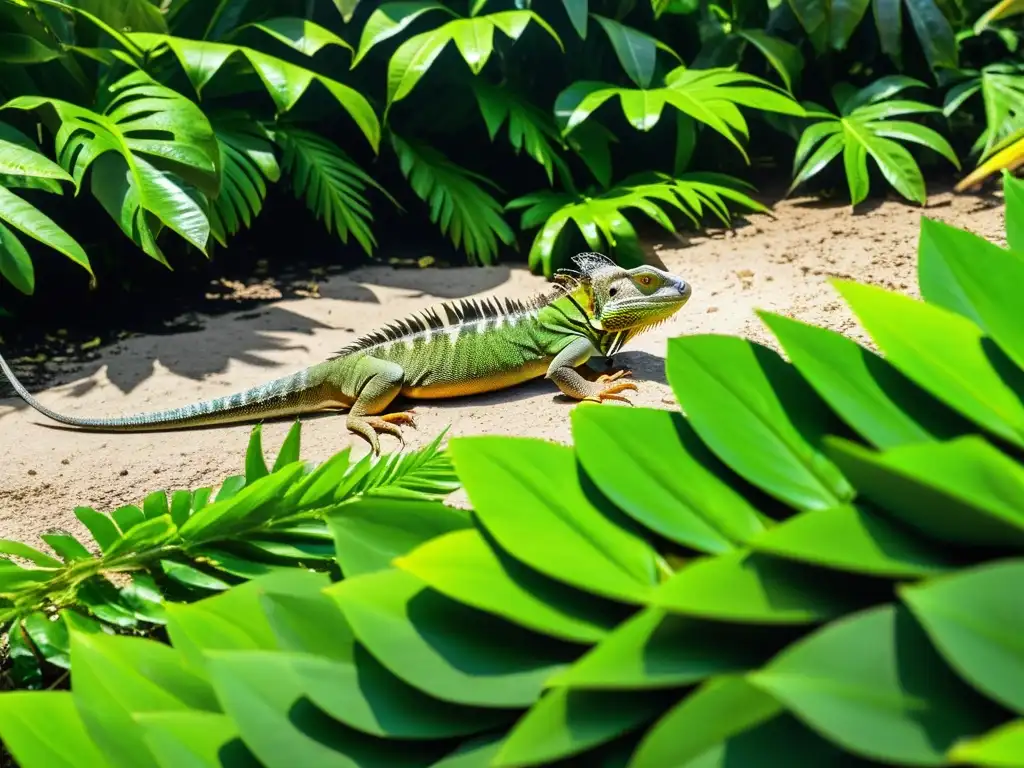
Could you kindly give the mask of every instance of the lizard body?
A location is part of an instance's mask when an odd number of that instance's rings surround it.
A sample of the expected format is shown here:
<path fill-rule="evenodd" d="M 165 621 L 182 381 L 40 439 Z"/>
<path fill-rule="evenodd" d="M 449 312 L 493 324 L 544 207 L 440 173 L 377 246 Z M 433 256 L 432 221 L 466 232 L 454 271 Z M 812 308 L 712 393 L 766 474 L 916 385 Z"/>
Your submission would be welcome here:
<path fill-rule="evenodd" d="M 402 440 L 399 424 L 414 424 L 410 412 L 384 413 L 398 395 L 411 399 L 443 399 L 500 390 L 543 376 L 553 381 L 563 393 L 577 400 L 627 400 L 619 393 L 637 386 L 617 380 L 630 372 L 621 370 L 590 382 L 576 370 L 595 354 L 610 357 L 637 334 L 668 319 L 688 301 L 692 289 L 683 279 L 649 265 L 625 271 L 600 254 L 581 254 L 574 259 L 580 270 L 578 279 L 563 273 L 557 277 L 555 290 L 527 301 L 493 300 L 451 302 L 411 316 L 355 340 L 331 359 L 238 393 L 165 410 L 113 418 L 85 418 L 60 414 L 38 402 L 21 384 L 1 356 L 0 369 L 23 400 L 48 418 L 69 426 L 104 432 L 160 431 L 292 416 L 326 409 L 347 410 L 347 429 L 366 438 L 375 454 L 380 452 L 378 433 L 388 433 Z"/>

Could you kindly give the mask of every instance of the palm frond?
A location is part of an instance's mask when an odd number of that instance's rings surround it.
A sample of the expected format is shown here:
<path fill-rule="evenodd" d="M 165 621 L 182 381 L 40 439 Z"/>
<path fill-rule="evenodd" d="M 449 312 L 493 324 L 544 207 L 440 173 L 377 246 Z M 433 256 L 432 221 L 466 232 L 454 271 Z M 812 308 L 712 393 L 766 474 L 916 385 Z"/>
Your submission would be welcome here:
<path fill-rule="evenodd" d="M 211 233 L 222 246 L 227 246 L 226 239 L 244 228 L 250 227 L 253 219 L 261 212 L 267 192 L 267 182 L 278 182 L 281 173 L 270 134 L 259 124 L 233 117 L 213 121 L 220 155 L 220 165 L 222 177 L 220 194 L 212 201 L 210 212 Z"/>
<path fill-rule="evenodd" d="M 498 241 L 511 246 L 514 242 L 514 234 L 503 217 L 501 204 L 485 190 L 483 184 L 495 185 L 484 177 L 454 163 L 436 149 L 419 143 L 408 141 L 392 133 L 392 144 L 398 156 L 401 170 L 418 197 L 426 202 L 430 209 L 430 218 L 457 248 L 461 248 L 471 261 L 490 265 L 495 262 L 499 250 Z"/>
<path fill-rule="evenodd" d="M 282 165 L 296 196 L 304 199 L 308 208 L 326 227 L 329 232 L 335 232 L 346 245 L 350 234 L 358 243 L 369 256 L 377 244 L 371 229 L 373 219 L 370 203 L 365 193 L 369 187 L 375 188 L 394 202 L 386 190 L 367 174 L 339 147 L 315 133 L 295 128 L 275 129 L 275 141 L 283 150 Z"/>

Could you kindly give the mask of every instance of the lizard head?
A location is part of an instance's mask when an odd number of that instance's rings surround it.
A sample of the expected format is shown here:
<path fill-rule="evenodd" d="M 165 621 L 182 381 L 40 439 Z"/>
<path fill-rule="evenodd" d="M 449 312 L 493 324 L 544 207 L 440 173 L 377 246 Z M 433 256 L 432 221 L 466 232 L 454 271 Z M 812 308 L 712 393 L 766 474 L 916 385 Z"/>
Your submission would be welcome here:
<path fill-rule="evenodd" d="M 595 328 L 609 332 L 628 331 L 639 331 L 667 320 L 686 304 L 692 293 L 691 286 L 683 278 L 652 266 L 644 265 L 626 270 L 599 253 L 581 253 L 573 259 L 580 271 L 575 292 Z"/>

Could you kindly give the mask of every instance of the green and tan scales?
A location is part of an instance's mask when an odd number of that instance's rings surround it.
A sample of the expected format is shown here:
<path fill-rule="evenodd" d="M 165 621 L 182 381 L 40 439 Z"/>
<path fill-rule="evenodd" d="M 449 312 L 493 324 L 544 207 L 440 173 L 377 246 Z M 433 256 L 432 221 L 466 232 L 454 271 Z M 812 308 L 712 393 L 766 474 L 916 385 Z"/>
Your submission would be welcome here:
<path fill-rule="evenodd" d="M 634 383 L 618 380 L 630 373 L 622 369 L 589 381 L 578 370 L 593 356 L 611 357 L 639 333 L 667 320 L 687 303 L 692 289 L 684 279 L 649 265 L 625 270 L 598 253 L 583 253 L 574 258 L 579 274 L 560 273 L 553 291 L 524 302 L 506 299 L 447 303 L 401 320 L 355 340 L 331 359 L 239 393 L 161 411 L 111 418 L 82 418 L 62 415 L 44 406 L 23 387 L 1 356 L 0 368 L 21 398 L 46 417 L 66 425 L 99 432 L 158 431 L 269 419 L 331 409 L 347 410 L 347 428 L 367 439 L 376 455 L 380 452 L 378 433 L 389 433 L 402 440 L 400 425 L 415 423 L 409 411 L 384 413 L 399 395 L 412 400 L 458 397 L 500 390 L 542 376 L 553 381 L 564 394 L 581 401 L 626 400 L 620 393 L 637 387 Z"/>

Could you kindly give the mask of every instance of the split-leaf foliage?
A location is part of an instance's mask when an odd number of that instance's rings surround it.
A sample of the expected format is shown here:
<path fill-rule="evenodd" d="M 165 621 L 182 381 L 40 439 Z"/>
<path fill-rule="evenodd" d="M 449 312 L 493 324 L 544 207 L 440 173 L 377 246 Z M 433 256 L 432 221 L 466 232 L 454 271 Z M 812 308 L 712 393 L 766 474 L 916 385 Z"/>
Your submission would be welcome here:
<path fill-rule="evenodd" d="M 100 633 L 69 610 L 63 612 L 62 655 L 70 665 L 70 690 L 0 693 L 0 735 L 22 768 L 69 764 L 98 766 L 523 766 L 917 766 L 1018 764 L 1024 730 L 1024 332 L 1017 293 L 1024 275 L 1024 184 L 1006 177 L 1008 248 L 926 217 L 919 241 L 919 299 L 847 280 L 834 283 L 880 352 L 839 333 L 770 312 L 760 314 L 786 354 L 736 336 L 700 335 L 670 339 L 665 372 L 684 412 L 583 405 L 572 411 L 573 445 L 497 436 L 454 438 L 446 449 L 473 511 L 458 511 L 434 499 L 374 493 L 320 508 L 323 536 L 333 541 L 336 569 L 281 568 L 189 604 L 161 602 L 168 642 Z M 246 460 L 252 500 L 288 486 L 282 498 L 337 493 L 327 480 L 294 481 L 300 465 L 287 462 L 270 473 L 255 449 Z M 44 647 L 50 638 L 38 618 L 23 634 Z M 228 500 L 220 519 L 244 526 Z M 200 511 L 183 526 L 216 524 Z M 47 573 L 45 561 L 26 573 Z"/>
<path fill-rule="evenodd" d="M 279 184 L 303 200 L 310 216 L 338 239 L 340 260 L 378 253 L 381 232 L 397 219 L 415 224 L 396 231 L 435 232 L 471 263 L 489 264 L 517 250 L 527 254 L 531 269 L 549 276 L 581 246 L 606 251 L 623 263 L 634 262 L 640 249 L 637 228 L 649 220 L 669 230 L 731 220 L 733 210 L 759 210 L 740 178 L 752 157 L 794 169 L 794 187 L 813 179 L 841 152 L 852 204 L 861 202 L 879 179 L 913 202 L 925 201 L 923 162 L 936 152 L 960 168 L 956 144 L 982 164 L 962 184 L 973 187 L 996 170 L 1021 164 L 1020 17 L 1013 3 L 978 0 L 732 1 L 486 0 L 310 3 L 305 0 L 0 0 L 0 280 L 23 295 L 37 292 L 36 252 L 58 251 L 96 279 L 95 250 L 123 236 L 166 267 L 225 247 L 255 224 Z M 892 98 L 911 82 L 921 91 L 918 102 Z M 301 242 L 301 223 L 288 221 L 289 237 Z M 817 106 L 834 98 L 839 115 Z M 101 210 L 80 203 L 86 192 Z"/>

